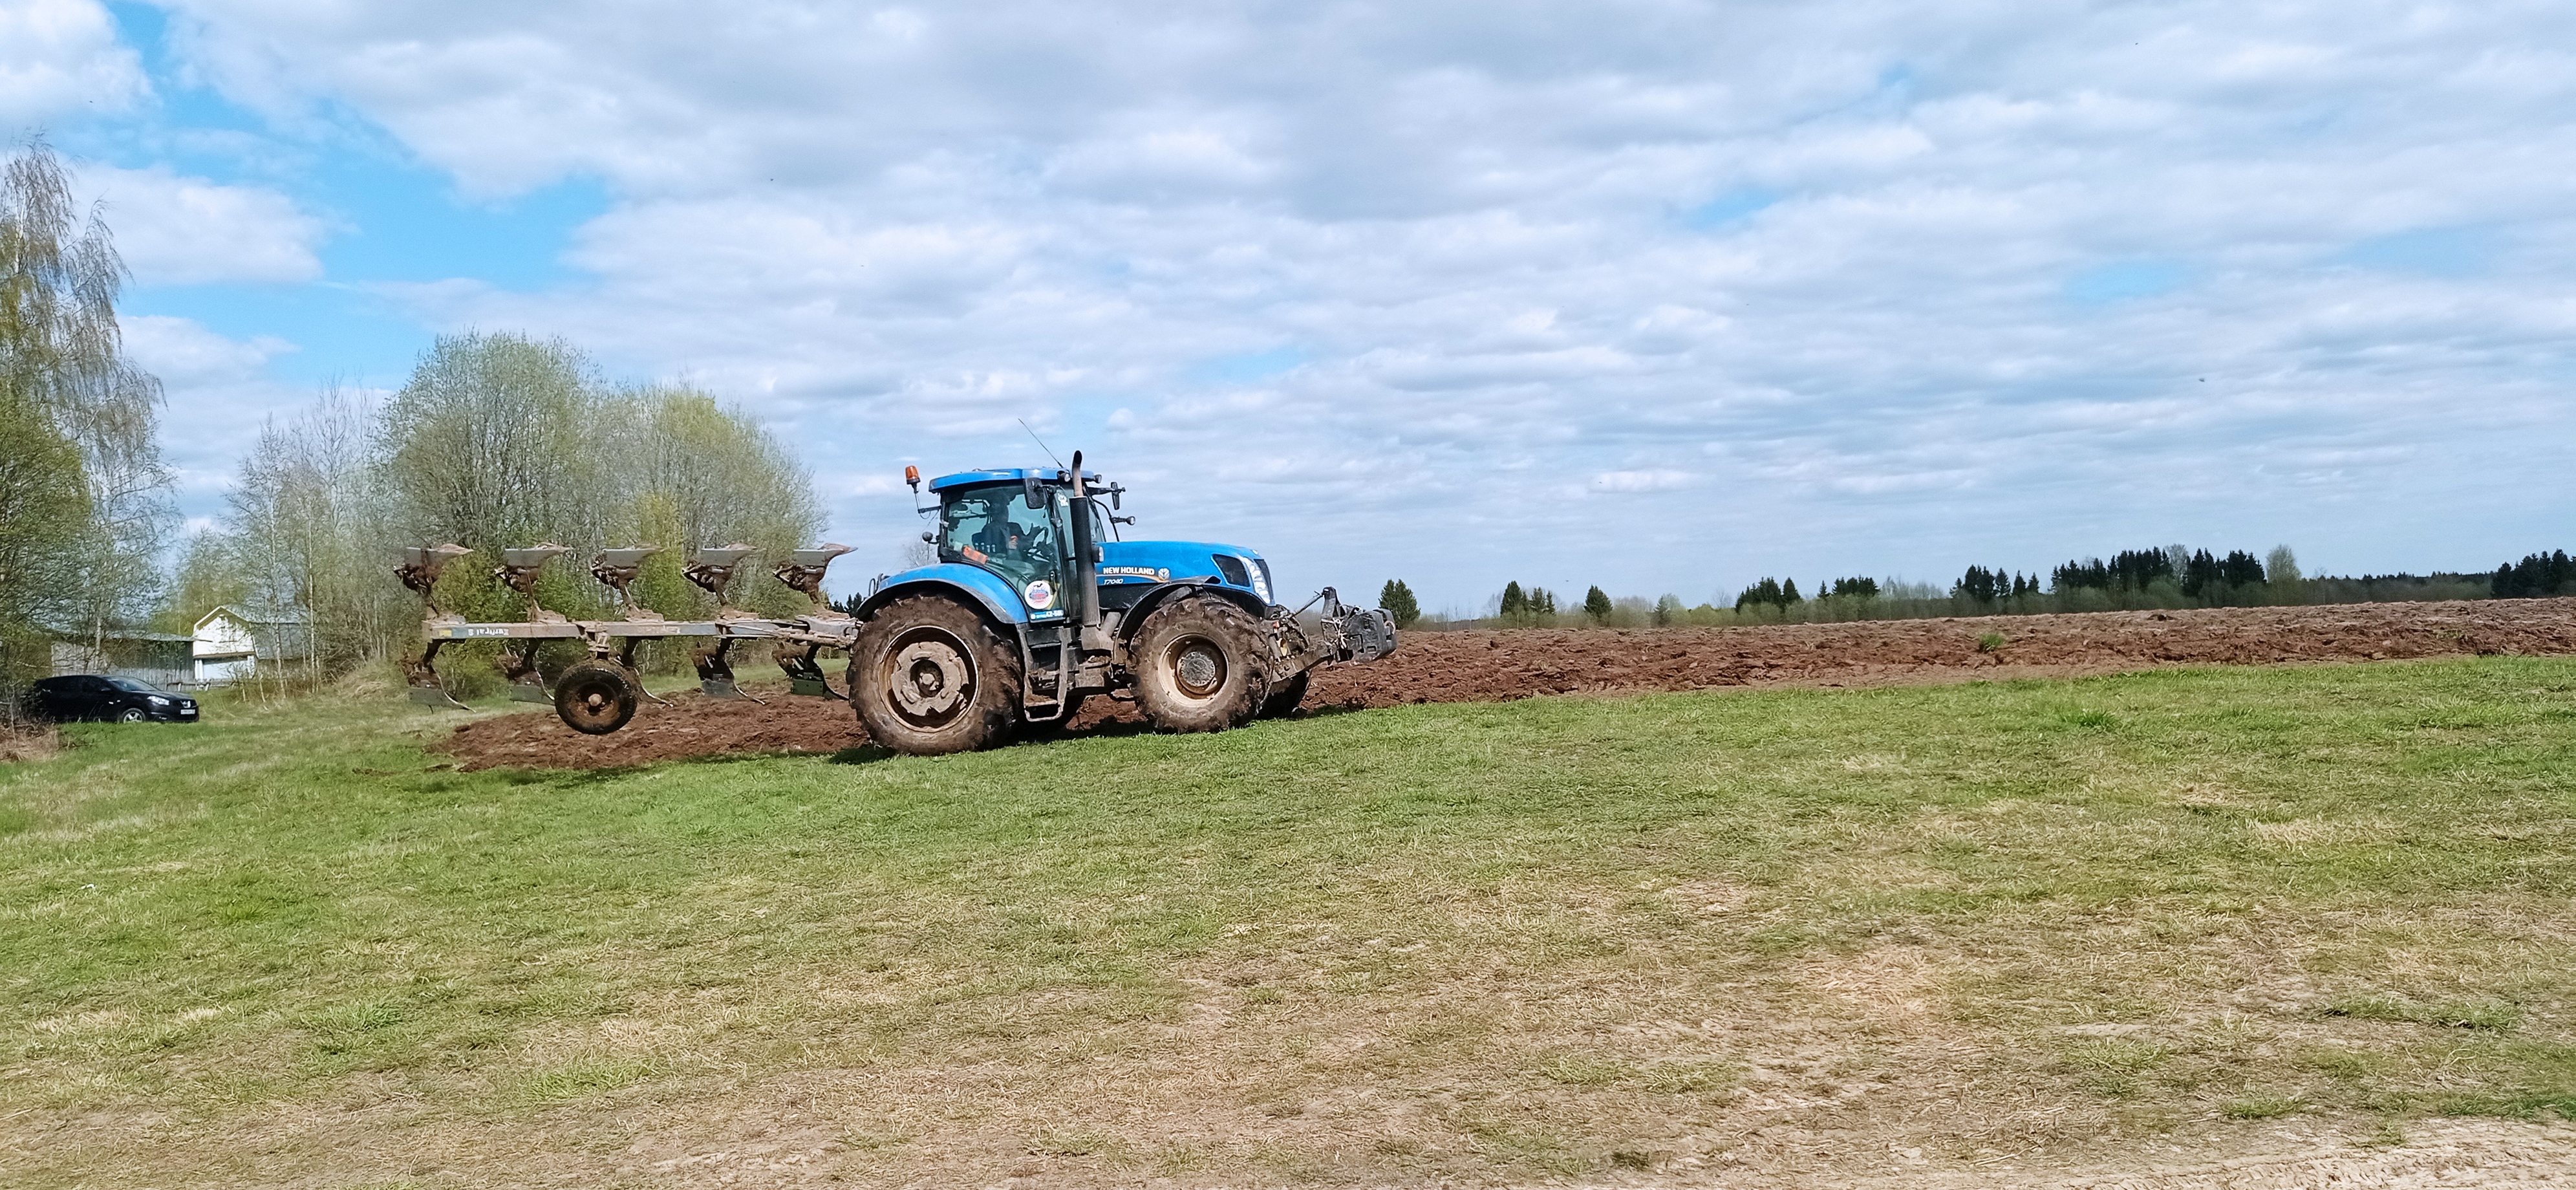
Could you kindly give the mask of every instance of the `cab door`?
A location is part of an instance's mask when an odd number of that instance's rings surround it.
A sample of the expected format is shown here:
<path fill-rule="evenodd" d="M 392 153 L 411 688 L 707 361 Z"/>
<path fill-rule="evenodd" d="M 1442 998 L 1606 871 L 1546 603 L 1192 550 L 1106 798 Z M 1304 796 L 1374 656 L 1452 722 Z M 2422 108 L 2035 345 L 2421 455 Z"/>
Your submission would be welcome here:
<path fill-rule="evenodd" d="M 1069 603 L 1063 585 L 1068 555 L 1060 510 L 1063 500 L 1060 490 L 1039 488 L 1039 505 L 1030 507 L 1023 484 L 978 487 L 947 497 L 942 512 L 946 523 L 941 544 L 942 560 L 960 561 L 983 569 L 1002 579 L 1020 599 L 1033 621 L 1062 618 Z"/>

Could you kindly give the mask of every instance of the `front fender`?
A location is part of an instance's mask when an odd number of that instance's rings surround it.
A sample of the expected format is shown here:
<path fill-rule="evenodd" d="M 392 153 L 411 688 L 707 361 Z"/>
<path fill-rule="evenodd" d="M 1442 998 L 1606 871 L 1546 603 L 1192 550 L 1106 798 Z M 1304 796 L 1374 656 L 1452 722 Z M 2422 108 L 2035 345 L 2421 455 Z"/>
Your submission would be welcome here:
<path fill-rule="evenodd" d="M 1258 621 L 1270 616 L 1270 609 L 1250 593 L 1224 584 L 1214 575 L 1161 582 L 1151 588 L 1128 609 L 1118 627 L 1118 642 L 1122 649 L 1152 612 L 1163 604 L 1192 592 L 1201 591 L 1219 596 L 1237 605 Z"/>

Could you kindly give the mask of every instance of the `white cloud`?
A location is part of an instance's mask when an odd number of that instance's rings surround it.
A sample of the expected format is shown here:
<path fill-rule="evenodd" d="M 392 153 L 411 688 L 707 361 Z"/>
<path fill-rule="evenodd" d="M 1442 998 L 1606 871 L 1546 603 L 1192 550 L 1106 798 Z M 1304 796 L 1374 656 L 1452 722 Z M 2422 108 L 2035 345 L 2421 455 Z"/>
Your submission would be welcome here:
<path fill-rule="evenodd" d="M 186 389 L 250 383 L 262 378 L 269 360 L 296 349 L 290 342 L 268 335 L 245 341 L 225 337 L 190 319 L 170 316 L 130 316 L 120 320 L 128 355 L 171 388 Z"/>
<path fill-rule="evenodd" d="M 569 257 L 592 281 L 534 294 L 468 284 L 398 291 L 437 323 L 563 332 L 623 369 L 687 372 L 776 418 L 841 493 L 877 492 L 850 471 L 1025 457 L 1022 415 L 1131 480 L 1163 531 L 1240 535 L 1345 586 L 1402 572 L 1434 602 L 1467 603 L 1506 578 L 1702 595 L 1762 572 L 1931 571 L 2183 537 L 2249 547 L 2292 539 L 2313 568 L 2469 564 L 2547 533 L 2576 490 L 2553 454 L 2576 427 L 2567 282 L 2576 265 L 2576 144 L 2576 51 L 2559 6 L 2536 3 L 2024 4 L 1327 3 L 1277 8 L 1021 2 L 869 9 L 746 0 L 716 16 L 680 3 L 360 5 L 331 0 L 177 0 L 194 69 L 269 112 L 360 111 L 472 193 L 507 193 L 577 173 L 604 178 L 617 205 L 579 232 Z M 2493 247 L 2452 268 L 2376 268 L 2369 242 L 2443 251 L 2427 228 Z M 837 506 L 843 540 L 898 539 L 909 516 L 881 494 Z M 1229 380 L 1209 362 L 1265 353 L 1294 363 Z"/>
<path fill-rule="evenodd" d="M 193 502 L 222 488 L 232 477 L 238 460 L 255 439 L 267 414 L 302 401 L 307 396 L 276 380 L 269 371 L 270 362 L 297 349 L 291 342 L 267 335 L 239 341 L 220 334 L 191 319 L 167 316 L 126 316 L 119 321 L 128 356 L 163 382 L 165 400 L 160 429 L 165 458 L 176 473 L 182 498 Z"/>
<path fill-rule="evenodd" d="M 93 164 L 80 167 L 78 183 L 88 196 L 100 200 L 119 251 L 140 282 L 147 284 L 188 284 L 229 281 L 279 282 L 315 279 L 323 272 L 315 251 L 327 230 L 321 221 L 303 212 L 286 196 L 264 188 L 218 184 L 205 179 L 182 176 L 162 166 L 133 170 Z"/>
<path fill-rule="evenodd" d="M 0 8 L 0 124 L 15 129 L 44 122 L 71 112 L 108 113 L 126 109 L 149 92 L 135 52 L 118 42 L 110 15 L 95 0 L 16 0 Z"/>

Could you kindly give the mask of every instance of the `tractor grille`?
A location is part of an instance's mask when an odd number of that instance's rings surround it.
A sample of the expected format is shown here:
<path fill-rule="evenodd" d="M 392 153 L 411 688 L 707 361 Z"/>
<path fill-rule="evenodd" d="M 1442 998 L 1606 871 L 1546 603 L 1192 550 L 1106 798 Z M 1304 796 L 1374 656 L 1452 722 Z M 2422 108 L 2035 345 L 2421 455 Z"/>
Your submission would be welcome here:
<path fill-rule="evenodd" d="M 1214 555 L 1213 559 L 1219 572 L 1228 584 L 1249 588 L 1251 584 L 1249 572 L 1241 558 L 1228 555 Z"/>

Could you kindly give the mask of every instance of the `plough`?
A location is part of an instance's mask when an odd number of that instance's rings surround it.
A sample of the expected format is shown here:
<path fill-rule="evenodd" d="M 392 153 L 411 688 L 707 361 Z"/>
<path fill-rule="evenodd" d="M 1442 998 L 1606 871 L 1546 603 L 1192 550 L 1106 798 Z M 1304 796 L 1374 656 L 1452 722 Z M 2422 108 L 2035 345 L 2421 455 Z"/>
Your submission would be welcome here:
<path fill-rule="evenodd" d="M 474 623 L 437 607 L 433 588 L 446 567 L 472 550 L 454 544 L 407 548 L 396 575 L 428 603 L 422 655 L 405 664 L 410 700 L 430 706 L 463 707 L 446 690 L 434 666 L 440 647 L 455 641 L 499 640 L 508 642 L 496 661 L 517 700 L 553 704 L 566 725 L 589 734 L 611 733 L 630 721 L 640 700 L 663 701 L 646 691 L 635 667 L 635 651 L 647 640 L 686 639 L 699 644 L 692 655 L 705 695 L 759 701 L 739 688 L 728 654 L 738 641 L 768 641 L 795 694 L 846 698 L 826 682 L 816 659 L 823 648 L 848 649 L 855 641 L 858 621 L 830 610 L 820 588 L 830 562 L 850 549 L 837 543 L 791 552 L 773 572 L 784 584 L 805 594 L 818 611 L 788 620 L 765 619 L 725 605 L 725 596 L 741 563 L 757 551 L 743 544 L 692 551 L 683 574 L 719 601 L 720 610 L 712 621 L 674 621 L 634 603 L 629 590 L 646 559 L 663 550 L 648 546 L 608 549 L 595 556 L 591 575 L 616 593 L 623 615 L 612 620 L 575 620 L 538 606 L 533 587 L 546 564 L 570 550 L 551 544 L 503 551 L 493 577 L 527 599 L 527 621 Z M 580 641 L 592 656 L 567 668 L 550 688 L 537 672 L 536 651 L 548 640 Z"/>

